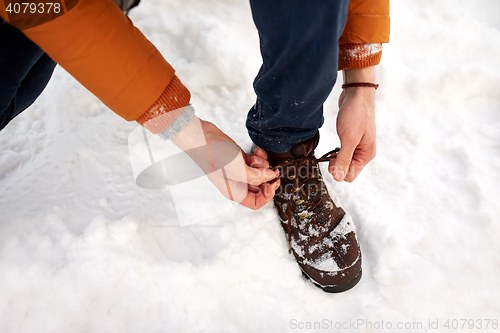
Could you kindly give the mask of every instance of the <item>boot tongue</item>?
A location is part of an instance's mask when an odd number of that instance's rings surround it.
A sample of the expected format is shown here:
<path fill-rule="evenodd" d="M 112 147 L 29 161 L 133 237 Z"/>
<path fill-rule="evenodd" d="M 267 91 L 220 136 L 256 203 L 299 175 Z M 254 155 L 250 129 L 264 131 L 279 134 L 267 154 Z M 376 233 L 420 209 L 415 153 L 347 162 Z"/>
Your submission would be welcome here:
<path fill-rule="evenodd" d="M 313 154 L 315 148 L 317 144 L 317 141 L 315 140 L 317 136 L 316 136 L 311 139 L 305 142 L 299 144 L 292 148 L 291 153 L 294 158 L 297 158 L 306 157 Z"/>
<path fill-rule="evenodd" d="M 284 153 L 267 152 L 268 154 L 268 160 L 272 167 L 280 164 L 290 159 L 295 159 L 309 156 L 313 154 L 316 147 L 319 141 L 319 132 L 317 132 L 314 137 L 308 140 L 298 144 L 291 149 L 291 150 Z"/>

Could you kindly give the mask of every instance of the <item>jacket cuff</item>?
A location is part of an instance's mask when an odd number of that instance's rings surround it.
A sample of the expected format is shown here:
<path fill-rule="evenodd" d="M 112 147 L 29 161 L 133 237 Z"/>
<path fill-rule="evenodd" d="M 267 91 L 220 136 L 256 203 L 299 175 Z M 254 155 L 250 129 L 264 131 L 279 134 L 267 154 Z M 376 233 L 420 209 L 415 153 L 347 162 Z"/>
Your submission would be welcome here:
<path fill-rule="evenodd" d="M 175 120 L 171 122 L 169 126 L 159 133 L 158 134 L 159 137 L 165 140 L 169 140 L 179 133 L 190 121 L 194 115 L 195 111 L 194 107 L 189 104 L 184 108 L 182 112 Z M 170 114 L 168 113 L 160 116 L 157 118 L 161 118 L 164 116 Z"/>
<path fill-rule="evenodd" d="M 365 43 L 363 44 L 341 44 L 339 50 L 339 59 L 338 70 L 348 69 L 353 68 L 361 68 L 373 66 L 380 64 L 382 53 L 382 43 Z"/>
<path fill-rule="evenodd" d="M 191 96 L 189 91 L 181 82 L 175 74 L 168 86 L 165 89 L 162 94 L 154 104 L 140 117 L 136 121 L 147 129 L 153 134 L 158 134 L 167 128 L 181 115 L 188 104 Z"/>

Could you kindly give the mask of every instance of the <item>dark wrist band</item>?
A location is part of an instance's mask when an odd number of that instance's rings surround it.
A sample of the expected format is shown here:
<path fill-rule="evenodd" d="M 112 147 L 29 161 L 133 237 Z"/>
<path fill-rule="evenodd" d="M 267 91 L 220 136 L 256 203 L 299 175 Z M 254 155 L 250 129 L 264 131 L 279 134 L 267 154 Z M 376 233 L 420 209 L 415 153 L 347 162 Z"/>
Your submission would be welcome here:
<path fill-rule="evenodd" d="M 366 82 L 356 82 L 352 83 L 343 84 L 341 89 L 352 87 L 366 87 L 375 88 L 375 90 L 378 88 L 379 84 L 377 84 Z"/>

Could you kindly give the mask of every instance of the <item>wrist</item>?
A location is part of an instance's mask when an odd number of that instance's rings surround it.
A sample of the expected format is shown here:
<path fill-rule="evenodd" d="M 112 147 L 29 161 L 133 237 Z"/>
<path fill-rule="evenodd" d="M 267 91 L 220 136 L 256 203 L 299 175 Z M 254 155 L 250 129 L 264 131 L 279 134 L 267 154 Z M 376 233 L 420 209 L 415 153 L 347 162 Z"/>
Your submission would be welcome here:
<path fill-rule="evenodd" d="M 189 122 L 183 127 L 181 131 L 171 138 L 171 141 L 180 148 L 185 151 L 187 150 L 206 145 L 206 141 L 203 129 L 203 121 L 195 115 L 193 115 Z"/>
<path fill-rule="evenodd" d="M 372 109 L 374 105 L 375 96 L 375 92 L 379 85 L 375 83 L 375 71 L 374 66 L 369 67 L 352 69 L 343 69 L 343 77 L 342 92 L 339 98 L 338 104 L 340 109 L 347 101 L 354 99 L 362 100 L 365 105 Z"/>
<path fill-rule="evenodd" d="M 371 83 L 375 84 L 376 79 L 375 78 L 375 69 L 374 65 L 369 67 L 360 68 L 346 69 L 342 70 L 343 74 L 343 83 L 346 84 L 361 82 Z"/>

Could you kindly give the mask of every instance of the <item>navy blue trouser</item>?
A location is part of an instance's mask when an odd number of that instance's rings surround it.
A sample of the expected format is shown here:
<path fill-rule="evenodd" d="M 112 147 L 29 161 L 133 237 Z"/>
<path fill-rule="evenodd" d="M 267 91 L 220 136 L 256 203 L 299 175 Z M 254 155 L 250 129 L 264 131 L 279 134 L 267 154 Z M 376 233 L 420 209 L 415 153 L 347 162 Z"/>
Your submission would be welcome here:
<path fill-rule="evenodd" d="M 37 46 L 18 30 L 4 22 L 0 18 L 0 131 L 16 116 L 32 104 L 41 93 L 49 81 L 55 67 L 56 63 Z"/>
<path fill-rule="evenodd" d="M 254 87 L 257 97 L 256 103 L 249 111 L 246 124 L 250 137 L 257 146 L 273 152 L 286 152 L 297 144 L 313 137 L 323 122 L 323 104 L 332 90 L 337 78 L 338 58 L 338 41 L 343 31 L 346 20 L 349 0 L 250 0 L 253 18 L 259 34 L 263 64 L 254 82 Z"/>

